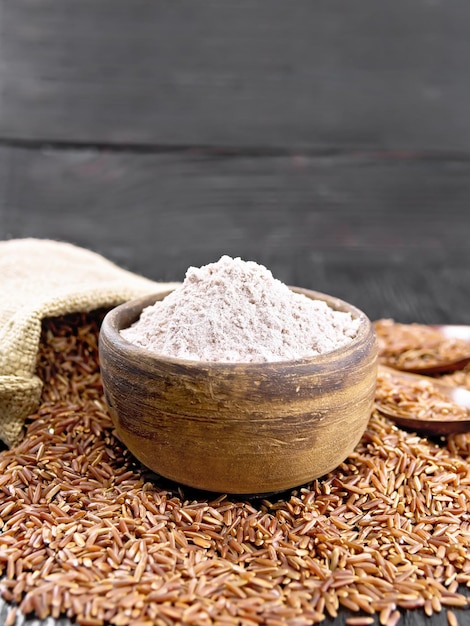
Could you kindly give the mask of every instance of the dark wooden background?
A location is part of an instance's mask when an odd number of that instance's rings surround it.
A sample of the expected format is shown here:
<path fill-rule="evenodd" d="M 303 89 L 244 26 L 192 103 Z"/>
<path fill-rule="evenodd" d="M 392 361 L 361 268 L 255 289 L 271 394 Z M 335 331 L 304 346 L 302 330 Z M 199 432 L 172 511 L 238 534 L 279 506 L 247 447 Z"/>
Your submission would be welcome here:
<path fill-rule="evenodd" d="M 181 280 L 187 267 L 214 261 L 225 253 L 264 263 L 284 282 L 338 295 L 362 308 L 371 318 L 392 317 L 400 321 L 470 323 L 470 3 L 466 0 L 355 0 L 0 0 L 0 238 L 35 237 L 59 239 L 96 250 L 124 267 L 158 280 Z M 446 625 L 445 614 L 427 619 L 415 611 L 405 616 L 403 625 Z"/>

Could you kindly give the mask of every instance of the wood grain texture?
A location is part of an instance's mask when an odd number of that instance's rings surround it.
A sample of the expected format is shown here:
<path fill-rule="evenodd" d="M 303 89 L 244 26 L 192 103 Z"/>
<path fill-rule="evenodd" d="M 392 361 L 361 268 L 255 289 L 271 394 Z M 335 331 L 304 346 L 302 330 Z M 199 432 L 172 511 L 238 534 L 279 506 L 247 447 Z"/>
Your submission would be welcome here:
<path fill-rule="evenodd" d="M 277 148 L 304 147 L 315 149 L 387 149 L 468 152 L 470 133 L 468 114 L 470 87 L 468 76 L 470 5 L 466 0 L 396 0 L 378 7 L 376 1 L 311 0 L 258 2 L 251 0 L 153 2 L 148 0 L 41 0 L 1 0 L 0 77 L 0 136 L 13 139 L 168 146 L 211 145 Z"/>
<path fill-rule="evenodd" d="M 292 156 L 278 157 L 218 156 L 211 153 L 157 154 L 140 155 L 108 152 L 2 148 L 0 156 L 0 237 L 5 238 L 30 236 L 62 239 L 96 250 L 122 266 L 157 280 L 182 280 L 187 267 L 215 261 L 224 253 L 264 263 L 283 282 L 336 295 L 358 306 L 372 318 L 392 316 L 399 321 L 420 321 L 428 323 L 470 323 L 468 288 L 470 281 L 470 161 L 417 160 Z"/>

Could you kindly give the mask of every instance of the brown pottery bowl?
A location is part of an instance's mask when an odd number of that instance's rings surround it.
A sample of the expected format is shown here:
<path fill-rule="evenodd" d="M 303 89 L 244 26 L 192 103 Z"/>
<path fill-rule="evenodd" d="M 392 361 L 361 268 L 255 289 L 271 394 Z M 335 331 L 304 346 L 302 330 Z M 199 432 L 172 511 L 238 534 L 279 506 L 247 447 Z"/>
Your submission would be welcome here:
<path fill-rule="evenodd" d="M 120 305 L 105 315 L 100 334 L 100 360 L 105 393 L 118 436 L 138 460 L 158 474 L 187 486 L 219 493 L 258 494 L 277 492 L 304 484 L 333 470 L 352 452 L 366 428 L 373 405 L 377 371 L 377 343 L 372 325 L 366 315 L 352 305 L 331 296 L 303 289 L 291 288 L 311 298 L 323 300 L 335 309 L 349 312 L 361 321 L 358 335 L 345 346 L 326 354 L 293 361 L 253 363 L 222 363 L 176 359 L 153 353 L 122 338 L 120 332 L 138 319 L 143 308 L 163 298 L 167 293 L 146 297 Z"/>

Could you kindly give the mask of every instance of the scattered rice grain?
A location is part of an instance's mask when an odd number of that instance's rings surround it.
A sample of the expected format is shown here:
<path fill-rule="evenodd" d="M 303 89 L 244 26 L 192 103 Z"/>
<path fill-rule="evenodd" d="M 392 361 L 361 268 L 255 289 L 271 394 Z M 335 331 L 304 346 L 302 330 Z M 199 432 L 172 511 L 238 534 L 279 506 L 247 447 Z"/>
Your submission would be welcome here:
<path fill-rule="evenodd" d="M 202 624 L 284 624 L 302 626 L 320 622 L 347 610 L 357 614 L 347 618 L 348 626 L 370 625 L 377 613 L 381 626 L 397 626 L 402 611 L 422 607 L 427 616 L 445 609 L 449 626 L 456 626 L 456 613 L 469 602 L 461 589 L 470 582 L 470 435 L 457 435 L 438 443 L 407 433 L 374 412 L 362 440 L 344 463 L 326 476 L 286 494 L 254 501 L 226 496 L 210 497 L 167 482 L 144 469 L 117 440 L 104 401 L 98 362 L 97 339 L 102 312 L 51 319 L 44 323 L 37 372 L 44 382 L 41 406 L 29 419 L 24 440 L 16 447 L 0 453 L 0 550 L 1 596 L 15 606 L 6 618 L 14 625 L 18 609 L 40 618 L 65 616 L 83 626 L 169 625 L 184 622 Z"/>
<path fill-rule="evenodd" d="M 369 626 L 374 623 L 374 618 L 369 616 L 358 616 L 356 617 L 348 617 L 346 620 L 346 625 L 349 626 Z"/>
<path fill-rule="evenodd" d="M 448 626 L 458 626 L 458 620 L 456 615 L 453 611 L 449 610 L 447 612 L 447 618 Z"/>

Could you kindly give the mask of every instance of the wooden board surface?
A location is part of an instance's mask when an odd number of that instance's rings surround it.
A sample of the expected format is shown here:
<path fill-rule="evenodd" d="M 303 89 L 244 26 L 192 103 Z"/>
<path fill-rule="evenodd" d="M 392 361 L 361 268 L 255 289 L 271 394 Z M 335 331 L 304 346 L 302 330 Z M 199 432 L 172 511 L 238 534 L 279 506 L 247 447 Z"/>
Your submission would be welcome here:
<path fill-rule="evenodd" d="M 250 0 L 152 2 L 148 0 L 14 0 L 1 0 L 0 76 L 1 98 L 0 137 L 11 139 L 166 146 L 211 145 L 276 148 L 300 147 L 318 150 L 383 149 L 467 152 L 470 138 L 468 117 L 470 38 L 470 4 L 465 0 L 398 0 L 378 6 L 376 1 L 310 0 L 257 2 Z"/>
<path fill-rule="evenodd" d="M 222 253 L 264 262 L 283 282 L 338 295 L 362 307 L 372 317 L 395 316 L 403 321 L 470 322 L 467 286 L 470 279 L 470 221 L 467 202 L 470 197 L 470 163 L 390 159 L 282 157 L 219 157 L 211 154 L 141 155 L 106 152 L 5 148 L 0 151 L 0 179 L 6 179 L 0 204 L 0 237 L 5 238 L 28 236 L 59 238 L 90 247 L 123 266 L 157 280 L 181 280 L 187 267 L 217 260 Z"/>

